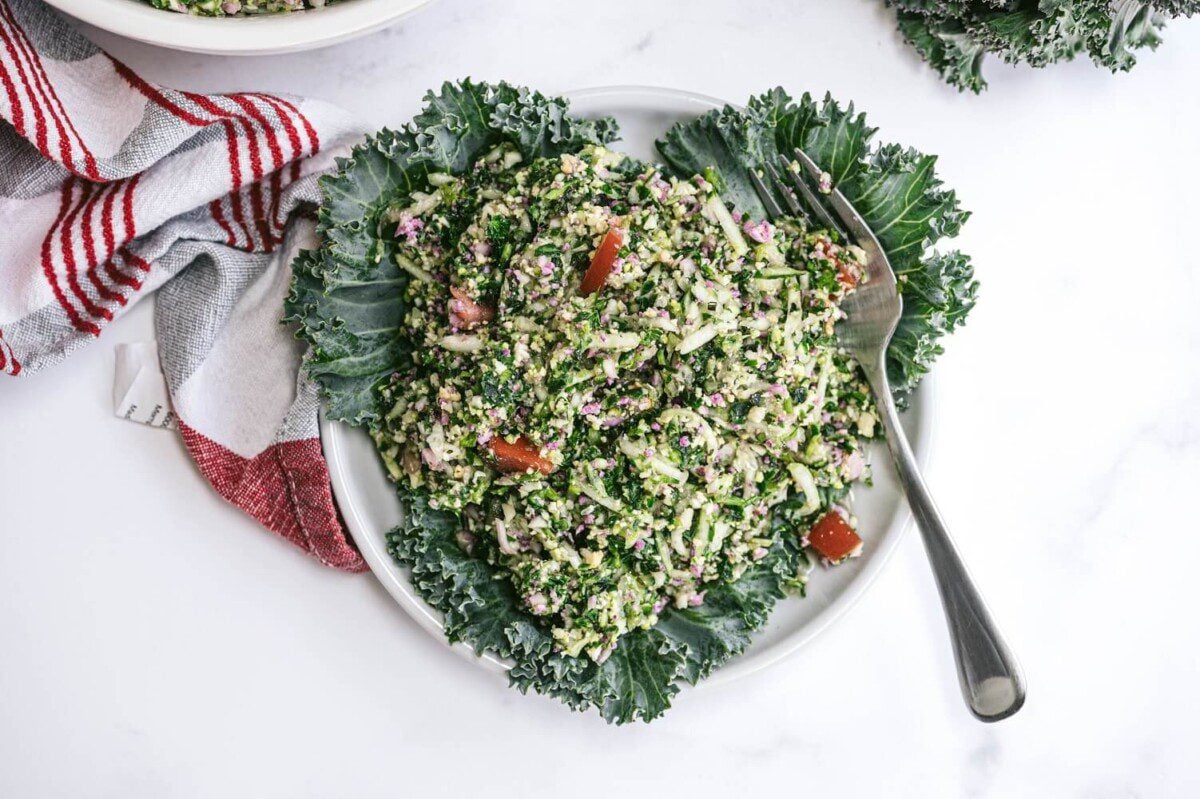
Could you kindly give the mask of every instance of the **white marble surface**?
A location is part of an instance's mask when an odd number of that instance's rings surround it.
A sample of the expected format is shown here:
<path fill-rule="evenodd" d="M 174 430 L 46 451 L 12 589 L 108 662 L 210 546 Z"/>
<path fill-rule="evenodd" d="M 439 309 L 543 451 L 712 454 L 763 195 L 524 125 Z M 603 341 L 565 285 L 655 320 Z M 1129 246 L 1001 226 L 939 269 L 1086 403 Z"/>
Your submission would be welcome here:
<path fill-rule="evenodd" d="M 1199 232 L 1200 20 L 1176 22 L 1134 73 L 1113 78 L 1082 63 L 1041 72 L 991 65 L 992 90 L 982 98 L 957 95 L 917 62 L 876 0 L 609 1 L 589 8 L 559 0 L 442 0 L 398 27 L 337 48 L 304 55 L 236 60 L 170 53 L 99 34 L 100 42 L 153 80 L 197 90 L 265 89 L 320 94 L 378 123 L 400 124 L 413 113 L 425 88 L 453 77 L 506 78 L 553 92 L 597 84 L 655 83 L 737 99 L 774 84 L 855 99 L 886 136 L 942 154 L 941 172 L 976 215 L 960 239 L 983 280 L 982 301 L 939 365 L 940 429 L 929 477 L 965 554 L 1028 673 L 1029 701 L 1018 717 L 990 727 L 971 720 L 959 699 L 937 599 L 915 534 L 857 608 L 807 650 L 778 667 L 722 688 L 691 692 L 659 723 L 618 728 L 514 691 L 420 632 L 370 578 L 332 574 L 261 530 L 207 490 L 173 435 L 119 421 L 109 413 L 113 343 L 148 337 L 150 309 L 146 303 L 66 364 L 0 388 L 0 796 L 462 796 L 489 790 L 526 797 L 660 792 L 664 795 L 1157 797 L 1197 795 L 1200 691 L 1198 533 L 1191 501 L 1200 473 L 1200 270 L 1187 237 Z"/>

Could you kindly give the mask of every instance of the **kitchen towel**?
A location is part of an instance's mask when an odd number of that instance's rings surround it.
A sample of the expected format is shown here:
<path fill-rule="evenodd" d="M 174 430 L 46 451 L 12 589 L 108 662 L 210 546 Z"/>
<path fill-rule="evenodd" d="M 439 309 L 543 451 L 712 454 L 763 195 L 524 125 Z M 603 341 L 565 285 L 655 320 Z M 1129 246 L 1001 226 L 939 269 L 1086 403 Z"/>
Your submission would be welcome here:
<path fill-rule="evenodd" d="M 0 201 L 0 374 L 18 377 L 53 365 L 93 339 L 136 302 L 154 293 L 158 359 L 168 387 L 174 424 L 203 476 L 221 496 L 328 566 L 358 572 L 366 568 L 339 521 L 319 440 L 317 390 L 300 369 L 303 347 L 280 321 L 290 278 L 290 254 L 313 239 L 312 213 L 319 198 L 317 177 L 366 132 L 343 111 L 317 101 L 255 92 L 207 95 L 164 88 L 146 81 L 94 45 L 38 0 L 0 0 Z"/>

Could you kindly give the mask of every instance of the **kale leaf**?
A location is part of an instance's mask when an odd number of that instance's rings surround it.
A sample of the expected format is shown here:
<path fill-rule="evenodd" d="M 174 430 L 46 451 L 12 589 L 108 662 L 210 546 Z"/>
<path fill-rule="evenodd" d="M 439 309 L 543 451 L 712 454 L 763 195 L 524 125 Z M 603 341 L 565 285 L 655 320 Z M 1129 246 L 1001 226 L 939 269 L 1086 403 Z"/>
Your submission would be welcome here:
<path fill-rule="evenodd" d="M 407 311 L 403 291 L 409 277 L 390 259 L 381 261 L 372 272 L 359 275 L 357 270 L 336 262 L 327 247 L 314 251 L 303 251 L 293 262 L 293 281 L 286 305 L 288 320 L 301 324 L 297 335 L 311 343 L 305 366 L 308 373 L 323 389 L 329 417 L 360 425 L 376 417 L 375 386 L 391 374 L 406 365 L 408 351 L 401 325 Z"/>
<path fill-rule="evenodd" d="M 1097 64 L 1115 71 L 1129 70 L 1135 63 L 1134 49 L 1156 47 L 1160 42 L 1159 32 L 1168 17 L 1190 15 L 1200 11 L 1200 0 L 885 0 L 897 9 L 901 33 L 950 84 L 979 93 L 987 85 L 981 73 L 985 54 L 991 53 L 1010 63 L 1025 62 L 1037 68 L 1085 53 Z"/>
<path fill-rule="evenodd" d="M 736 208 L 758 219 L 767 213 L 750 180 L 750 172 L 799 146 L 826 171 L 875 232 L 901 282 L 904 310 L 900 328 L 888 351 L 888 373 L 897 402 L 903 405 L 942 349 L 940 339 L 961 324 L 975 303 L 977 285 L 969 259 L 960 253 L 931 254 L 931 247 L 941 239 L 955 236 L 970 215 L 962 210 L 953 191 L 945 190 L 933 171 L 937 158 L 893 144 L 874 146 L 875 129 L 867 125 L 865 115 L 856 113 L 852 104 L 844 108 L 827 95 L 820 103 L 807 94 L 795 101 L 780 87 L 751 99 L 743 110 L 729 105 L 673 127 L 657 145 L 670 170 L 681 177 L 710 173 Z"/>

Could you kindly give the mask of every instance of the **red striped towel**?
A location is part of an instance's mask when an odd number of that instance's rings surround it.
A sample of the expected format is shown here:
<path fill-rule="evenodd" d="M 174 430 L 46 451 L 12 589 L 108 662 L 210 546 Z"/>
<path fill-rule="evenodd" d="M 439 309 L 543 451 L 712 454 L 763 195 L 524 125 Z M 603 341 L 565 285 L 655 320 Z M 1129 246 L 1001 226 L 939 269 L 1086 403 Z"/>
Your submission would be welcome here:
<path fill-rule="evenodd" d="M 93 45 L 37 0 L 0 0 L 0 149 L 0 373 L 14 376 L 48 367 L 91 340 L 139 299 L 157 291 L 155 321 L 159 358 L 184 444 L 203 474 L 220 495 L 327 565 L 354 572 L 365 568 L 338 521 L 317 431 L 318 400 L 314 386 L 299 372 L 302 347 L 279 321 L 290 277 L 288 253 L 312 235 L 311 210 L 319 197 L 315 178 L 364 133 L 343 111 L 317 101 L 255 93 L 204 95 L 153 86 Z"/>

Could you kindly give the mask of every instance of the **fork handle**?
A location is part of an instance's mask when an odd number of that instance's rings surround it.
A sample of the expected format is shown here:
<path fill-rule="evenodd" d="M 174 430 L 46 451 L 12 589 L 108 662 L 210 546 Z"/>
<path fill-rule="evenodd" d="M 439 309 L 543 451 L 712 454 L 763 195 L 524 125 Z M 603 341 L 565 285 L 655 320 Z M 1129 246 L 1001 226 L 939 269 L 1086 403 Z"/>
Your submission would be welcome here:
<path fill-rule="evenodd" d="M 880 408 L 887 441 L 902 485 L 920 531 L 938 588 L 948 626 L 963 695 L 970 710 L 980 720 L 989 722 L 1001 720 L 1016 713 L 1025 701 L 1025 687 L 1020 667 L 993 621 L 989 612 L 956 548 L 924 481 L 899 419 L 887 378 L 883 356 L 876 365 L 865 369 Z"/>

